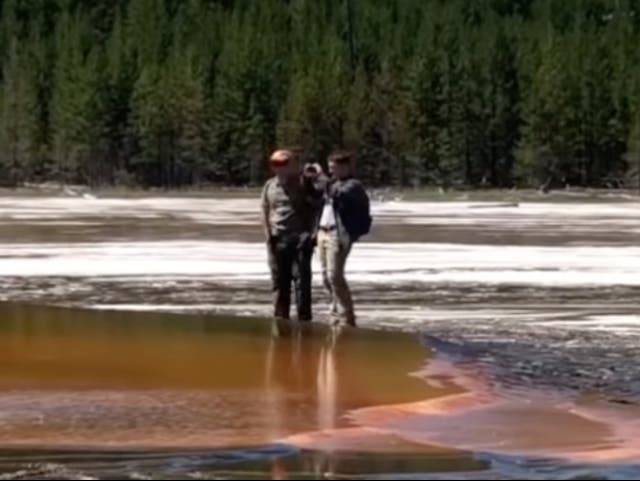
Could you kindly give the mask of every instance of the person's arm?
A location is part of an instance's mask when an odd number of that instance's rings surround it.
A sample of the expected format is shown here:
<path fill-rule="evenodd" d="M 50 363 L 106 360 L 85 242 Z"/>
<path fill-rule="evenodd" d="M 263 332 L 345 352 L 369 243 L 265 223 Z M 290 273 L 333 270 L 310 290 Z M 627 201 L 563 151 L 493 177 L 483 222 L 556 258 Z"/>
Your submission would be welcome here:
<path fill-rule="evenodd" d="M 310 165 L 314 169 L 312 175 L 303 175 L 303 188 L 305 200 L 307 207 L 308 222 L 307 227 L 312 245 L 315 245 L 317 241 L 318 227 L 324 204 L 326 188 L 328 183 L 328 178 L 319 164 L 306 164 L 305 171 Z"/>
<path fill-rule="evenodd" d="M 269 183 L 267 183 L 264 188 L 262 192 L 261 199 L 261 221 L 266 241 L 271 242 L 272 237 L 270 225 L 270 206 L 268 198 L 268 189 Z"/>

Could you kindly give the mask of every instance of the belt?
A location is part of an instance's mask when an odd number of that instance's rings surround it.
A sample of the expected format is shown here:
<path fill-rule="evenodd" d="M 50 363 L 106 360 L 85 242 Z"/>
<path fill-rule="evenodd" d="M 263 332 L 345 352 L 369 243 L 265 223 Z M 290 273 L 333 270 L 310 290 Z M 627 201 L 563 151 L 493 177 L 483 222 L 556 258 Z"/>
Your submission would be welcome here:
<path fill-rule="evenodd" d="M 320 231 L 327 232 L 332 232 L 336 230 L 337 230 L 337 226 L 320 226 L 319 229 Z"/>

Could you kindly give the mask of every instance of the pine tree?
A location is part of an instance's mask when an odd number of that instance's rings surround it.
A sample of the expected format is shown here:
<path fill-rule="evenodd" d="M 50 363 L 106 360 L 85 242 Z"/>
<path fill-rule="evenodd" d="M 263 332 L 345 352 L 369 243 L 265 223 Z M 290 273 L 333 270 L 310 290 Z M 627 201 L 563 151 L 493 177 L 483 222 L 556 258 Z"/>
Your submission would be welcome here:
<path fill-rule="evenodd" d="M 104 62 L 103 69 L 99 72 L 98 109 L 99 148 L 102 177 L 105 182 L 131 184 L 132 180 L 130 173 L 130 160 L 135 140 L 130 122 L 131 116 L 131 108 L 130 99 L 132 95 L 135 81 L 135 66 L 132 54 L 127 47 L 126 30 L 121 12 L 117 10 L 114 17 L 112 29 L 105 43 L 103 56 Z"/>
<path fill-rule="evenodd" d="M 136 141 L 136 150 L 132 153 L 131 166 L 132 170 L 143 185 L 166 185 L 167 181 L 163 164 L 168 165 L 167 152 L 169 147 L 165 124 L 168 116 L 166 109 L 167 105 L 161 91 L 160 77 L 161 73 L 158 66 L 144 66 L 136 82 L 132 96 L 131 115 L 131 122 Z"/>
<path fill-rule="evenodd" d="M 65 12 L 60 20 L 56 34 L 56 60 L 53 83 L 51 107 L 52 157 L 54 162 L 53 175 L 67 182 L 88 181 L 86 169 L 91 158 L 97 136 L 96 102 L 97 96 L 97 50 L 87 50 L 85 39 L 87 26 L 79 10 L 74 16 Z"/>
<path fill-rule="evenodd" d="M 523 138 L 519 148 L 517 171 L 518 176 L 546 187 L 552 184 L 564 186 L 576 183 L 577 146 L 580 142 L 580 90 L 577 82 L 578 60 L 572 55 L 576 44 L 571 42 L 571 37 L 553 32 L 545 31 L 541 35 L 537 62 L 532 71 L 523 106 Z"/>
<path fill-rule="evenodd" d="M 0 169 L 3 182 L 15 185 L 29 177 L 34 168 L 37 157 L 38 119 L 38 91 L 36 81 L 36 73 L 33 69 L 30 56 L 27 49 L 19 47 L 18 41 L 14 38 L 9 50 L 3 69 L 3 80 L 0 92 Z"/>
<path fill-rule="evenodd" d="M 10 55 L 16 41 L 20 38 L 16 14 L 16 0 L 3 0 L 1 5 L 0 26 L 0 59 L 3 63 L 6 62 Z"/>
<path fill-rule="evenodd" d="M 171 154 L 173 162 L 172 185 L 180 185 L 193 183 L 202 179 L 210 157 L 211 138 L 207 116 L 207 109 L 205 93 L 203 82 L 204 73 L 199 66 L 194 64 L 192 55 L 184 55 L 184 49 L 177 44 L 172 50 L 166 65 L 163 77 L 169 81 L 164 87 L 171 94 L 168 100 L 168 111 L 170 123 L 169 127 L 175 138 L 174 150 Z"/>
<path fill-rule="evenodd" d="M 512 184 L 515 148 L 520 136 L 520 121 L 521 95 L 517 69 L 517 60 L 514 45 L 516 41 L 515 34 L 509 31 L 510 25 L 492 29 L 488 42 L 489 46 L 488 57 L 485 64 L 486 80 L 483 103 L 488 106 L 486 110 L 487 116 L 479 121 L 486 126 L 483 173 L 483 180 L 487 180 L 490 185 L 496 187 L 504 187 Z M 518 30 L 521 26 L 517 24 L 512 29 Z"/>
<path fill-rule="evenodd" d="M 134 60 L 138 74 L 148 65 L 158 65 L 164 60 L 171 30 L 164 0 L 129 0 L 126 19 L 126 37 L 130 54 Z"/>
<path fill-rule="evenodd" d="M 266 165 L 264 159 L 275 146 L 276 126 L 280 104 L 286 90 L 286 39 L 284 22 L 286 17 L 274 0 L 252 4 L 244 16 L 238 12 L 234 13 L 224 35 L 225 43 L 216 64 L 217 71 L 214 92 L 212 115 L 215 153 L 218 178 L 233 184 L 259 184 L 266 175 Z M 257 23 L 263 21 L 265 26 L 256 29 Z M 273 20 L 264 23 L 265 18 Z"/>
<path fill-rule="evenodd" d="M 442 65 L 438 56 L 437 34 L 438 26 L 434 23 L 435 11 L 427 9 L 423 14 L 423 20 L 420 29 L 420 35 L 417 40 L 418 46 L 415 53 L 408 63 L 400 93 L 401 103 L 397 122 L 405 132 L 400 139 L 401 149 L 400 155 L 395 156 L 393 167 L 397 184 L 407 185 L 411 179 L 416 179 L 417 183 L 441 184 L 443 180 L 440 171 L 440 155 L 439 136 L 443 127 L 442 108 L 444 85 L 441 71 Z"/>
<path fill-rule="evenodd" d="M 627 163 L 627 171 L 625 177 L 627 181 L 626 186 L 636 189 L 640 195 L 640 112 L 636 112 L 632 118 L 632 119 L 626 144 L 626 151 L 623 158 Z"/>
<path fill-rule="evenodd" d="M 299 145 L 307 158 L 323 162 L 331 150 L 344 144 L 344 134 L 343 129 L 346 118 L 345 108 L 350 76 L 348 61 L 344 54 L 340 40 L 332 36 L 325 40 L 317 57 L 319 60 L 316 65 L 310 66 L 306 69 L 294 66 L 295 71 L 292 75 L 287 98 L 281 116 L 278 135 L 281 143 Z"/>

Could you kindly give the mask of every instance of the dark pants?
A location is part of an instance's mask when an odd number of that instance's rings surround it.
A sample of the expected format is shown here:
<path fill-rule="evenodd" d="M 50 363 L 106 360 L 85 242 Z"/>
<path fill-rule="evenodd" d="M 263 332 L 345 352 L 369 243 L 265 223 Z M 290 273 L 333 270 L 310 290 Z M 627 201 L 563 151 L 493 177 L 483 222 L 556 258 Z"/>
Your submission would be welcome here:
<path fill-rule="evenodd" d="M 313 252 L 313 246 L 309 239 L 298 240 L 280 241 L 276 239 L 269 246 L 269 261 L 275 297 L 275 318 L 290 319 L 291 293 L 292 282 L 294 283 L 298 316 L 298 320 L 304 322 L 312 320 L 312 272 L 311 263 Z"/>

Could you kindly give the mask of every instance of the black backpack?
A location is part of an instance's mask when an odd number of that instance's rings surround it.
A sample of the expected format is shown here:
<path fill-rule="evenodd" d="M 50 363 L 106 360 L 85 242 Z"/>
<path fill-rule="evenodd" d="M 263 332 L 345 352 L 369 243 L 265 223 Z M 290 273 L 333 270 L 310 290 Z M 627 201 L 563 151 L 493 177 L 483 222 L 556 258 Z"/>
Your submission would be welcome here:
<path fill-rule="evenodd" d="M 339 205 L 336 206 L 346 230 L 354 243 L 362 237 L 370 233 L 373 221 L 371 214 L 370 201 L 368 194 L 360 182 L 353 180 L 346 191 L 344 196 L 340 200 Z"/>
<path fill-rule="evenodd" d="M 354 214 L 354 230 L 352 234 L 352 239 L 357 240 L 370 233 L 373 221 L 370 209 L 370 200 L 363 188 L 362 194 L 363 194 L 361 201 L 357 206 L 358 211 Z"/>

